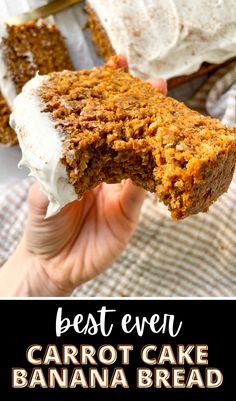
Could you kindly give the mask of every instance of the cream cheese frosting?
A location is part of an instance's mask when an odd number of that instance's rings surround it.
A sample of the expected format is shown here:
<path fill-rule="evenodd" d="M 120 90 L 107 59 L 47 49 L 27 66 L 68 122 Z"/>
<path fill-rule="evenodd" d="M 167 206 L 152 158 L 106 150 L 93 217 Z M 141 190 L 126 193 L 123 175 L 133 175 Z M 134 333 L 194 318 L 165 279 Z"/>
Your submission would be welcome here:
<path fill-rule="evenodd" d="M 89 4 L 95 12 L 107 34 L 115 52 L 119 54 L 125 54 L 129 62 L 130 70 L 133 74 L 145 79 L 151 76 L 160 76 L 167 79 L 178 76 L 190 74 L 198 70 L 203 62 L 216 63 L 222 63 L 236 55 L 236 0 L 230 0 L 127 0 L 89 0 Z"/>
<path fill-rule="evenodd" d="M 14 101 L 13 112 L 10 119 L 10 123 L 12 127 L 16 131 L 22 152 L 22 159 L 19 166 L 27 166 L 30 170 L 30 175 L 34 176 L 40 184 L 42 190 L 49 199 L 49 204 L 46 217 L 51 217 L 57 213 L 68 203 L 78 198 L 73 186 L 69 182 L 65 166 L 60 162 L 63 155 L 63 138 L 61 133 L 56 129 L 52 119 L 50 117 L 50 113 L 42 112 L 43 106 L 41 100 L 37 94 L 37 90 L 44 81 L 48 79 L 47 76 L 40 76 L 38 75 L 27 83 L 24 87 L 20 95 L 18 95 Z"/>

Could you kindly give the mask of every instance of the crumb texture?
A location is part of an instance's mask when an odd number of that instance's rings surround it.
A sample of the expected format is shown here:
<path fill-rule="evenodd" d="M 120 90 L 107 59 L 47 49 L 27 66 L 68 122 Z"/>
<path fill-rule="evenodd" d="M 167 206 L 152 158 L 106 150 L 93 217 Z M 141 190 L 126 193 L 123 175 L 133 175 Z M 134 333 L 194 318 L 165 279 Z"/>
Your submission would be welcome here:
<path fill-rule="evenodd" d="M 52 73 L 37 91 L 43 103 L 43 112 L 47 112 L 54 121 L 59 133 L 63 138 L 64 157 L 62 161 L 66 167 L 70 183 L 74 185 L 76 191 L 80 197 L 86 191 L 97 186 L 100 182 L 115 183 L 130 177 L 137 185 L 157 194 L 160 200 L 167 205 L 175 219 L 180 219 L 192 214 L 207 210 L 211 203 L 227 190 L 232 178 L 236 157 L 236 130 L 228 129 L 218 121 L 195 112 L 170 97 L 165 97 L 150 85 L 134 77 L 120 69 L 105 66 L 87 71 Z"/>
<path fill-rule="evenodd" d="M 20 93 L 24 84 L 34 77 L 36 73 L 45 74 L 55 71 L 61 71 L 65 69 L 73 70 L 73 66 L 66 48 L 63 37 L 55 25 L 49 26 L 41 21 L 35 21 L 13 26 L 7 26 L 7 35 L 1 40 L 1 48 L 7 69 L 7 75 L 4 79 L 10 79 L 14 85 L 16 93 Z M 0 144 L 6 144 L 13 145 L 17 144 L 17 137 L 9 125 L 10 110 L 3 96 L 0 94 L 0 104 L 1 108 L 0 113 L 1 117 L 0 130 Z"/>
<path fill-rule="evenodd" d="M 9 145 L 15 145 L 17 142 L 17 138 L 15 133 L 11 128 L 9 124 L 10 109 L 9 108 L 7 103 L 4 98 L 0 92 L 0 144 Z"/>
<path fill-rule="evenodd" d="M 71 61 L 62 36 L 60 32 L 55 25 L 49 26 L 41 21 L 34 21 L 19 25 L 7 26 L 7 36 L 2 41 L 2 48 L 3 54 L 8 70 L 9 76 L 14 83 L 17 93 L 19 93 L 26 82 L 36 75 L 36 73 L 45 74 L 55 71 L 60 71 L 66 69 L 72 70 L 73 68 Z"/>
<path fill-rule="evenodd" d="M 88 21 L 91 32 L 91 37 L 96 46 L 98 54 L 106 60 L 108 60 L 111 56 L 115 55 L 115 52 L 109 39 L 95 12 L 93 10 L 88 4 L 86 7 L 88 14 Z"/>

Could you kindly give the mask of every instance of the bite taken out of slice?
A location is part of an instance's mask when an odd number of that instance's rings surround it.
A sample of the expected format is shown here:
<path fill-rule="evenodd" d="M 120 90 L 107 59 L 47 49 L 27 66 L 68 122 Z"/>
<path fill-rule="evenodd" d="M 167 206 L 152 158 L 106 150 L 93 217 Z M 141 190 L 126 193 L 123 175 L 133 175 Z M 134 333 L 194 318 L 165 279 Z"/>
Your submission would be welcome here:
<path fill-rule="evenodd" d="M 22 92 L 15 100 L 11 121 L 12 127 L 16 130 L 23 155 L 22 163 L 28 166 L 33 174 L 40 182 L 42 189 L 49 199 L 48 217 L 55 214 L 70 201 L 82 197 L 85 192 L 96 187 L 100 182 L 117 183 L 124 179 L 131 178 L 135 184 L 157 194 L 158 198 L 168 206 L 173 218 L 180 219 L 192 214 L 208 210 L 209 206 L 222 194 L 227 190 L 233 175 L 236 159 L 236 130 L 227 128 L 218 121 L 201 115 L 173 99 L 160 94 L 158 90 L 121 69 L 106 65 L 86 71 L 75 72 L 65 71 L 37 77 L 27 83 Z"/>

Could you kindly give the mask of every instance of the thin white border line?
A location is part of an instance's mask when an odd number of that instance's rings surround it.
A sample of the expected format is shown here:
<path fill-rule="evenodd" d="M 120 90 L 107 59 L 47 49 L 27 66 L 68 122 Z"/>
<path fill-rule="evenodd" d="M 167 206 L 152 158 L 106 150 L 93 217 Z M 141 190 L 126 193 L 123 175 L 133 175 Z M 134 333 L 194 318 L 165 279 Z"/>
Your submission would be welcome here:
<path fill-rule="evenodd" d="M 208 300 L 213 301 L 236 301 L 236 297 L 0 297 L 0 302 L 3 301 L 30 301 L 59 301 L 104 301 L 187 301 L 204 301 Z"/>

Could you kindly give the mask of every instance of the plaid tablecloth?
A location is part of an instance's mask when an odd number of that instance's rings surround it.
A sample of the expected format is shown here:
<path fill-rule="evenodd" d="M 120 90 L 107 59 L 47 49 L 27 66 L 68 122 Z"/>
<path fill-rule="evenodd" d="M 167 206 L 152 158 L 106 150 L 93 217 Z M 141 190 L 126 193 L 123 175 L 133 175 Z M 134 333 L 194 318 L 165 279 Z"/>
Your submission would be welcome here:
<path fill-rule="evenodd" d="M 120 257 L 107 271 L 91 281 L 81 286 L 74 292 L 73 296 L 236 296 L 236 174 L 228 191 L 210 209 L 208 213 L 190 217 L 183 221 L 175 222 L 171 220 L 169 213 L 163 205 L 156 202 L 152 195 L 148 195 L 144 203 L 139 225 L 127 248 Z M 231 126 L 236 126 L 236 64 L 220 70 L 207 81 L 193 99 L 189 102 L 191 106 L 204 112 L 206 111 Z M 32 179 L 28 178 L 0 195 L 0 265 L 4 263 L 15 248 L 22 234 L 27 216 L 27 207 L 26 198 Z"/>

